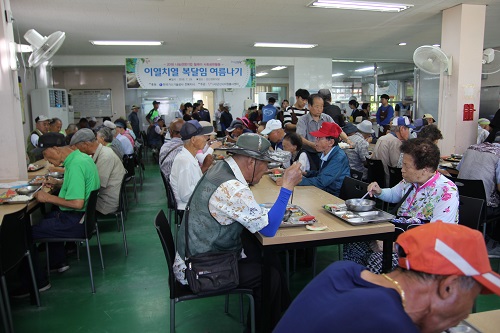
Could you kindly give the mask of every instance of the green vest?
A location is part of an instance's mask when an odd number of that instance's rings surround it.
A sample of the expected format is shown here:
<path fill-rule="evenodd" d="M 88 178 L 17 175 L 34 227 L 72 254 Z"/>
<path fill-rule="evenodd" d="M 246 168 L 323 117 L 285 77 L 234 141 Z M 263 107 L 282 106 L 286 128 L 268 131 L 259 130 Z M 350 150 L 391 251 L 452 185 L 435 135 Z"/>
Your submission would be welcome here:
<path fill-rule="evenodd" d="M 29 135 L 26 142 L 26 152 L 28 155 L 30 163 L 32 163 L 36 161 L 37 160 L 35 154 L 34 156 L 33 151 L 36 147 L 31 143 L 31 137 L 34 133 L 42 137 L 43 133 L 37 129 L 34 129 Z"/>
<path fill-rule="evenodd" d="M 185 225 L 184 220 L 188 212 L 189 206 L 189 230 L 188 237 L 190 253 L 191 256 L 208 252 L 224 252 L 233 251 L 239 254 L 242 248 L 240 235 L 244 227 L 240 223 L 236 222 L 229 225 L 222 225 L 213 218 L 209 211 L 209 202 L 210 198 L 220 185 L 227 181 L 236 178 L 229 165 L 225 161 L 220 161 L 207 171 L 198 184 L 193 193 L 188 204 L 177 238 L 177 250 L 181 258 L 185 258 Z"/>

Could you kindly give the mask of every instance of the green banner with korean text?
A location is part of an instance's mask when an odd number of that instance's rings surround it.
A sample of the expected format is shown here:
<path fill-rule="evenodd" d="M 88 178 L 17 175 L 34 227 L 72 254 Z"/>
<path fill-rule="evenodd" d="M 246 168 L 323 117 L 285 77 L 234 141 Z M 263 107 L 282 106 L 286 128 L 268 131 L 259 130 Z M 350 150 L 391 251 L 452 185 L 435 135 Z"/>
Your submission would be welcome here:
<path fill-rule="evenodd" d="M 255 87 L 255 59 L 224 57 L 150 57 L 146 58 L 126 58 L 126 76 L 128 89 L 203 89 L 226 88 L 248 88 Z"/>

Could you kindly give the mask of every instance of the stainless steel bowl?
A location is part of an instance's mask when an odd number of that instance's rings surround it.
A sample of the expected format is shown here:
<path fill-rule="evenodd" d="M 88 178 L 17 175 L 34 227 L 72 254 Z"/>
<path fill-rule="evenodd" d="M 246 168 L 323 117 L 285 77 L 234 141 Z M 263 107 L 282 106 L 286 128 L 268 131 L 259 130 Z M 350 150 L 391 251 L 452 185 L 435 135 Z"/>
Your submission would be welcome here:
<path fill-rule="evenodd" d="M 463 157 L 463 155 L 461 154 L 451 154 L 451 157 L 457 159 L 462 159 Z"/>
<path fill-rule="evenodd" d="M 58 172 L 50 172 L 49 171 L 48 176 L 55 178 L 60 179 L 64 178 L 64 173 Z"/>
<path fill-rule="evenodd" d="M 32 185 L 28 185 L 30 186 L 27 186 L 16 189 L 17 194 L 22 195 L 29 195 L 36 191 L 40 186 L 36 185 L 38 186 Z"/>
<path fill-rule="evenodd" d="M 364 199 L 350 199 L 345 201 L 348 210 L 357 212 L 368 211 L 373 210 L 376 204 L 376 202 L 372 200 Z"/>
<path fill-rule="evenodd" d="M 268 165 L 268 169 L 270 169 L 279 168 L 281 164 L 282 163 L 274 162 L 269 162 Z"/>

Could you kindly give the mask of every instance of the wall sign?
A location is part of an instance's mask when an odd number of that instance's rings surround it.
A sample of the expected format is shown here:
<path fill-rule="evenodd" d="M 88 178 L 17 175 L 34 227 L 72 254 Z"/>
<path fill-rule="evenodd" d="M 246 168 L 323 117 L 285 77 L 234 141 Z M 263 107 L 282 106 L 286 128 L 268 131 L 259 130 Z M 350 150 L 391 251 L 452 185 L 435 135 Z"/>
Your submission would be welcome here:
<path fill-rule="evenodd" d="M 127 89 L 203 89 L 226 88 L 246 88 L 255 87 L 255 59 L 238 58 L 182 57 L 151 57 L 147 58 L 126 58 L 126 67 Z"/>

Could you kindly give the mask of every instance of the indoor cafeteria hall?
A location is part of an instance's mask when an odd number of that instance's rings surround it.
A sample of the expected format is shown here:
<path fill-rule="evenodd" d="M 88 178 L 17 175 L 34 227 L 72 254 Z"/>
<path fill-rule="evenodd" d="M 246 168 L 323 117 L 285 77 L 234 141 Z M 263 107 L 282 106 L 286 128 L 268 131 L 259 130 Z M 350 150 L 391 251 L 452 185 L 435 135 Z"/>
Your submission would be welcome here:
<path fill-rule="evenodd" d="M 0 93 L 2 104 L 0 123 L 0 332 L 91 332 L 250 333 L 473 332 L 500 333 L 500 33 L 500 1 L 487 0 L 0 0 Z"/>

